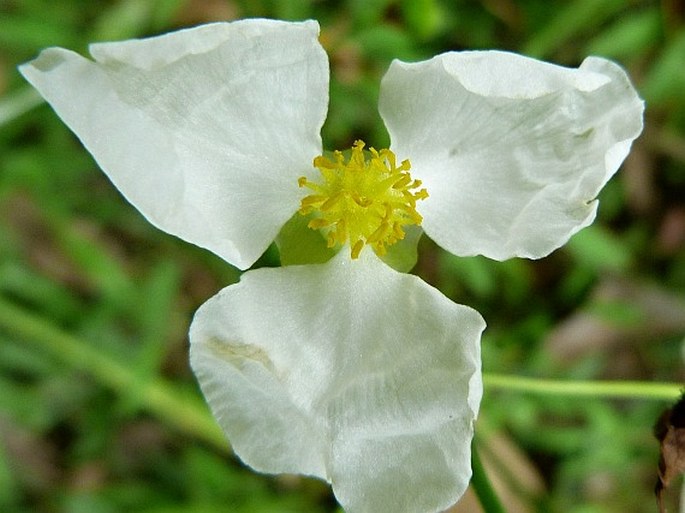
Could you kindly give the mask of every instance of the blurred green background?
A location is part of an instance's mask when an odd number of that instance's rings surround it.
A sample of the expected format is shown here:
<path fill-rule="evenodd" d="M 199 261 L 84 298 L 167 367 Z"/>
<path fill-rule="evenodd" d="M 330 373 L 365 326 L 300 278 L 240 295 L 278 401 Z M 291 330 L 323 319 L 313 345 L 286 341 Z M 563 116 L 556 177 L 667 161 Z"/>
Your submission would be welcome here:
<path fill-rule="evenodd" d="M 330 113 L 324 129 L 325 148 L 347 148 L 356 137 L 380 148 L 389 142 L 376 108 L 380 79 L 392 59 L 421 60 L 447 50 L 501 48 L 575 67 L 590 53 L 612 58 L 626 66 L 647 104 L 645 131 L 621 170 L 602 193 L 598 221 L 543 261 L 510 260 L 502 263 L 448 255 L 424 238 L 416 273 L 457 302 L 478 308 L 490 325 L 483 339 L 484 371 L 565 380 L 599 379 L 682 382 L 685 327 L 685 5 L 680 0 L 521 0 L 450 1 L 446 0 L 235 0 L 0 0 L 0 512 L 98 513 L 333 512 L 338 508 L 323 482 L 289 476 L 267 477 L 254 474 L 233 459 L 202 401 L 188 365 L 186 332 L 195 308 L 223 287 L 239 279 L 239 272 L 212 255 L 157 231 L 126 203 L 55 114 L 33 94 L 15 69 L 47 46 L 62 46 L 84 53 L 89 42 L 145 36 L 210 21 L 247 17 L 318 18 L 332 70 Z M 652 494 L 659 448 L 650 429 L 667 402 L 643 399 L 614 400 L 525 393 L 487 386 L 478 427 L 478 445 L 508 511 L 589 513 L 657 511 Z M 679 482 L 666 495 L 671 511 L 676 511 Z M 270 250 L 257 265 L 278 265 L 278 253 Z M 471 496 L 453 511 L 478 511 Z"/>

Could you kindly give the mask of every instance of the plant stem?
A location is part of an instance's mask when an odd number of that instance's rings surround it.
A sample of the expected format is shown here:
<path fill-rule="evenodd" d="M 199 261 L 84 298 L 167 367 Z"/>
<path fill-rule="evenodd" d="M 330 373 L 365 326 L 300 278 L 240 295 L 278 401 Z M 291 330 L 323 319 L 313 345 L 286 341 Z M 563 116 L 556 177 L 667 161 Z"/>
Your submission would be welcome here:
<path fill-rule="evenodd" d="M 543 379 L 510 375 L 483 373 L 484 387 L 488 390 L 504 390 L 512 392 L 523 392 L 542 395 L 577 396 L 585 396 L 611 398 L 627 398 L 671 401 L 678 398 L 685 386 L 680 383 L 648 382 L 640 381 L 570 381 Z"/>
<path fill-rule="evenodd" d="M 506 513 L 497 495 L 488 478 L 476 447 L 475 438 L 472 447 L 472 469 L 473 473 L 471 483 L 485 513 Z"/>
<path fill-rule="evenodd" d="M 11 335 L 35 344 L 69 366 L 89 374 L 103 384 L 124 397 L 134 391 L 142 407 L 170 425 L 185 433 L 203 440 L 222 450 L 227 450 L 227 440 L 202 402 L 192 397 L 186 397 L 171 384 L 160 379 L 143 383 L 129 366 L 98 350 L 92 345 L 74 336 L 64 332 L 41 317 L 16 306 L 0 297 L 0 329 Z M 548 395 L 583 396 L 618 398 L 632 398 L 673 401 L 681 394 L 682 384 L 629 381 L 561 381 L 497 374 L 483 373 L 485 389 Z"/>
<path fill-rule="evenodd" d="M 140 378 L 131 367 L 98 350 L 88 343 L 53 326 L 43 318 L 25 311 L 0 297 L 0 329 L 8 334 L 35 344 L 55 358 L 74 368 L 87 373 L 123 397 L 135 392 L 137 403 L 166 423 L 187 434 L 203 440 L 224 451 L 228 448 L 226 438 L 201 401 L 191 397 L 184 397 L 181 391 L 161 379 L 141 382 Z"/>

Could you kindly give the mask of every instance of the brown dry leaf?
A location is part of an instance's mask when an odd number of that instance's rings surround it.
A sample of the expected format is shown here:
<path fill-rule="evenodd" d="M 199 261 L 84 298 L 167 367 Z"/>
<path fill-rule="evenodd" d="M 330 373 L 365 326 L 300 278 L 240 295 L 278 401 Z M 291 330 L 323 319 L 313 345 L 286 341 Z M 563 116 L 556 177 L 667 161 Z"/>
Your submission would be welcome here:
<path fill-rule="evenodd" d="M 545 344 L 550 355 L 559 363 L 572 364 L 590 354 L 604 353 L 611 355 L 617 359 L 612 361 L 613 373 L 617 374 L 620 367 L 617 363 L 621 357 L 628 355 L 627 349 L 645 345 L 664 338 L 681 335 L 685 330 L 685 297 L 665 290 L 661 287 L 638 281 L 628 277 L 617 277 L 609 276 L 602 279 L 589 298 L 589 304 L 573 314 L 555 327 L 545 340 Z M 598 305 L 629 305 L 639 322 L 619 324 L 599 316 L 587 306 Z"/>
<path fill-rule="evenodd" d="M 660 456 L 658 468 L 658 477 L 655 488 L 655 493 L 660 513 L 665 513 L 666 511 L 663 501 L 663 490 L 668 488 L 672 480 L 685 471 L 685 393 L 673 407 L 666 410 L 662 413 L 654 427 L 654 435 L 660 443 Z"/>
<path fill-rule="evenodd" d="M 638 215 L 645 215 L 654 211 L 659 205 L 659 199 L 655 179 L 657 172 L 654 154 L 650 152 L 646 144 L 641 141 L 633 146 L 630 155 L 626 158 L 621 175 L 622 182 L 625 190 L 627 206 Z"/>
<path fill-rule="evenodd" d="M 228 21 L 237 19 L 241 17 L 240 9 L 235 2 L 223 0 L 192 0 L 185 3 L 183 8 L 177 16 L 175 21 L 181 25 L 185 26 L 211 22 Z"/>
<path fill-rule="evenodd" d="M 674 207 L 665 212 L 658 231 L 657 238 L 657 246 L 661 254 L 669 256 L 675 255 L 685 248 L 685 206 L 681 207 Z"/>
<path fill-rule="evenodd" d="M 0 415 L 0 444 L 7 460 L 7 464 L 11 470 L 15 479 L 30 492 L 39 495 L 56 486 L 62 477 L 58 462 L 58 451 L 55 445 L 39 434 L 13 422 L 10 418 Z"/>

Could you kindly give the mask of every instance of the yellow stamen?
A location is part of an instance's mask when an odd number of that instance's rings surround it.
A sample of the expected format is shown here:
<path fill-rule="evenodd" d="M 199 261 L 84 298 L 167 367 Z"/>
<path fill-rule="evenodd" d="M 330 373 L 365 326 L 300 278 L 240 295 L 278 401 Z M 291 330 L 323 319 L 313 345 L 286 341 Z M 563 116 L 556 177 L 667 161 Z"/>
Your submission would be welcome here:
<path fill-rule="evenodd" d="M 395 154 L 387 149 L 378 151 L 370 147 L 370 158 L 365 160 L 364 151 L 365 143 L 359 140 L 354 143 L 348 161 L 339 150 L 333 153 L 333 160 L 322 155 L 315 158 L 313 164 L 320 172 L 323 180 L 315 183 L 302 176 L 298 180 L 299 186 L 309 188 L 313 193 L 302 199 L 299 211 L 303 216 L 313 213 L 315 217 L 307 224 L 310 228 L 324 230 L 329 248 L 349 243 L 352 259 L 358 258 L 365 245 L 370 245 L 378 255 L 385 255 L 388 246 L 404 238 L 404 225 L 421 225 L 422 217 L 416 210 L 416 201 L 429 197 L 426 189 L 414 190 L 421 186 L 421 181 L 413 179 L 408 172 L 411 166 L 409 160 L 405 160 L 397 167 Z"/>

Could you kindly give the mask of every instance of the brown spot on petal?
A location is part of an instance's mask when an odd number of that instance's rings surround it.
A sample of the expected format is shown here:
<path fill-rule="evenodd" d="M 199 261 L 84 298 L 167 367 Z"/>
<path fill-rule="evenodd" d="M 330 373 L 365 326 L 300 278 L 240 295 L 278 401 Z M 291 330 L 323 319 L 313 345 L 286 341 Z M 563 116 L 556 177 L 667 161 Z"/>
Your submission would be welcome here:
<path fill-rule="evenodd" d="M 215 357 L 232 365 L 241 369 L 247 361 L 257 362 L 261 364 L 270 371 L 274 372 L 274 366 L 268 355 L 262 348 L 250 344 L 214 339 L 207 341 L 207 345 Z"/>

